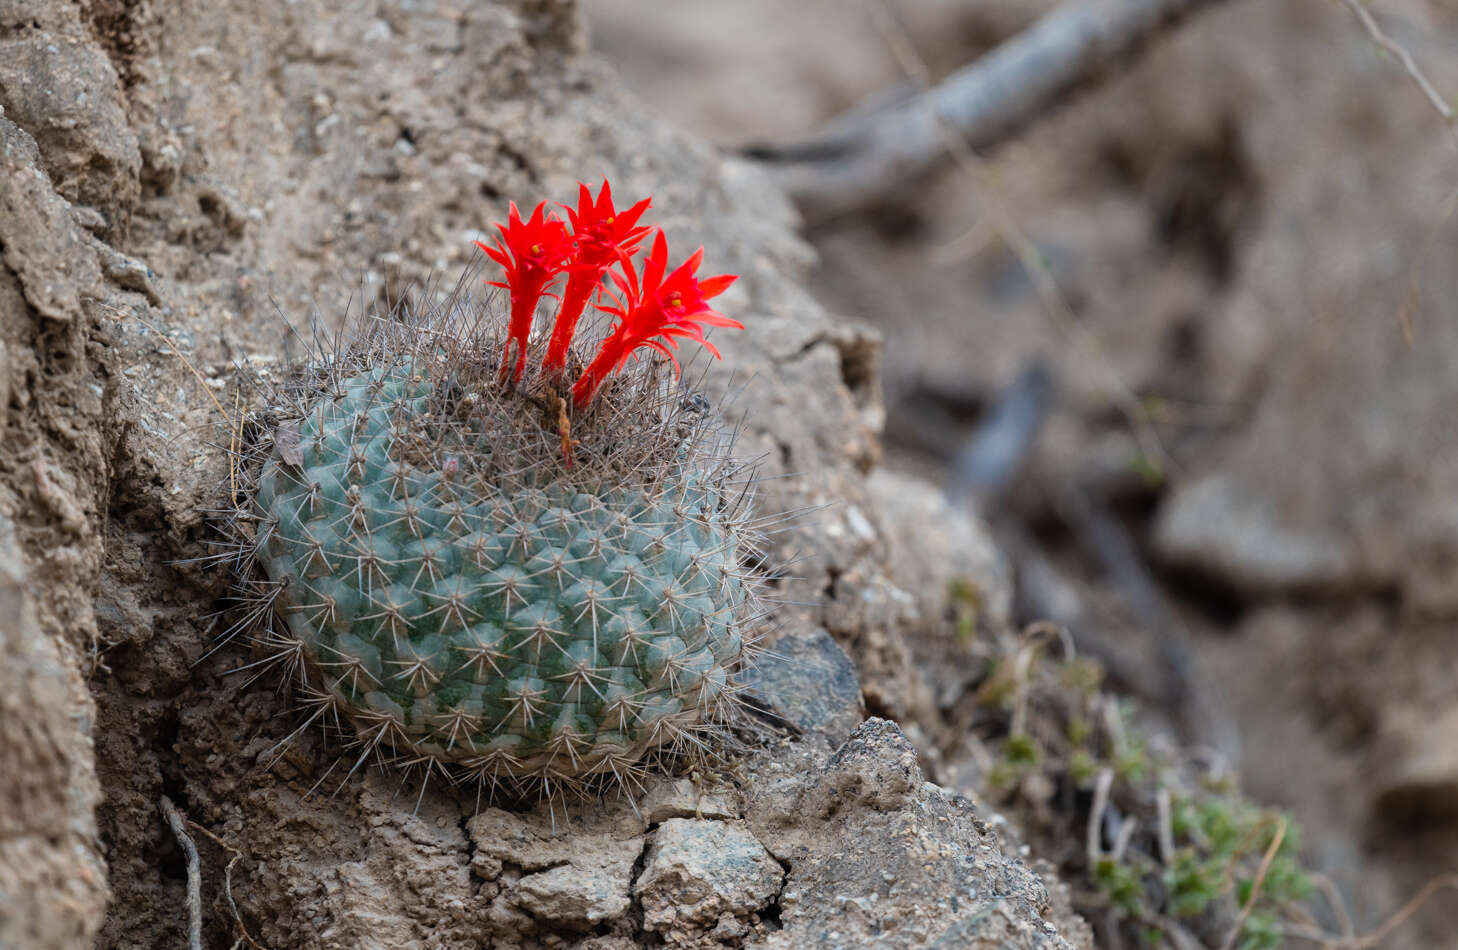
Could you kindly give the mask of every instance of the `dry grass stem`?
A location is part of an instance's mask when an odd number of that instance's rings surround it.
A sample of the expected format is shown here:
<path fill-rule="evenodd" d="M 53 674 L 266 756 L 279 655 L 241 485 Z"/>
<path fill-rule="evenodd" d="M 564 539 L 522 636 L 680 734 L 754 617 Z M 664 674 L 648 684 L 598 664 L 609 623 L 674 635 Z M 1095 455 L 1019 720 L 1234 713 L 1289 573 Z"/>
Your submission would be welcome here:
<path fill-rule="evenodd" d="M 184 819 L 170 799 L 164 795 L 160 800 L 160 808 L 169 827 L 185 855 L 187 884 L 186 888 L 188 916 L 188 950 L 202 950 L 201 933 L 200 860 L 195 844 L 186 831 Z"/>

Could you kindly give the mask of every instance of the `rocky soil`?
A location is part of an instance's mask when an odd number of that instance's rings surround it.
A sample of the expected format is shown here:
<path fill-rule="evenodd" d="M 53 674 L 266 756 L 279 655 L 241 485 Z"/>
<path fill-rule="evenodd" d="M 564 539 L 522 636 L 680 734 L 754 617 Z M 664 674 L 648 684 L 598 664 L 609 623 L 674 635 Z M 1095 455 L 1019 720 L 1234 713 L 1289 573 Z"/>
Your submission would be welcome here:
<path fill-rule="evenodd" d="M 941 515 L 933 525 L 889 519 L 875 469 L 881 423 L 877 334 L 829 317 L 804 288 L 812 258 L 786 202 L 761 175 L 646 110 L 587 52 L 575 5 L 555 0 L 359 5 L 308 0 L 288 5 L 0 2 L 0 625 L 0 947 L 185 946 L 185 855 L 158 808 L 164 795 L 178 804 L 202 855 L 205 946 L 311 947 L 1090 947 L 1092 938 L 1048 865 L 1031 866 L 996 814 L 925 780 L 914 746 L 885 715 L 911 722 L 928 706 L 903 633 L 944 608 L 945 591 L 896 570 L 890 553 L 947 533 L 986 555 L 967 567 L 989 606 L 1011 602 L 1007 574 L 977 521 L 949 512 L 926 483 L 903 479 L 891 493 Z M 585 804 L 567 814 L 494 809 L 467 791 L 369 769 L 346 777 L 324 735 L 308 729 L 280 757 L 271 753 L 300 723 L 286 690 L 236 671 L 252 659 L 244 643 L 216 645 L 228 577 L 208 567 L 211 511 L 228 506 L 231 381 L 240 362 L 264 371 L 305 351 L 291 327 L 337 326 L 347 310 L 393 299 L 430 275 L 459 273 L 476 232 L 517 201 L 571 196 L 575 182 L 609 176 L 620 194 L 653 194 L 659 222 L 682 244 L 703 241 L 714 268 L 743 275 L 721 306 L 753 329 L 730 340 L 703 384 L 746 418 L 745 452 L 764 456 L 766 510 L 810 510 L 778 537 L 780 641 L 752 684 L 781 727 L 757 734 L 733 773 L 654 781 L 643 800 Z"/>

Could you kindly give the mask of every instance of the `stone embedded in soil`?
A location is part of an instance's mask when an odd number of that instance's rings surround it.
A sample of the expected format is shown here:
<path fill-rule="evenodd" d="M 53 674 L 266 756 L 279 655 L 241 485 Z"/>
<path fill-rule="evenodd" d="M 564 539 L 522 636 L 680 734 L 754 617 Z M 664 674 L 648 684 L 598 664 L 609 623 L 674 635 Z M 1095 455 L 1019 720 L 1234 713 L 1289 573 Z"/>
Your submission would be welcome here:
<path fill-rule="evenodd" d="M 877 811 L 893 811 L 907 804 L 923 780 L 915 749 L 895 723 L 880 718 L 871 718 L 862 724 L 852 736 L 831 757 L 818 788 L 824 814 L 848 804 L 860 804 Z"/>
<path fill-rule="evenodd" d="M 533 874 L 526 875 L 503 893 L 505 898 L 536 918 L 568 925 L 591 925 L 622 916 L 629 908 L 633 865 L 641 850 L 641 841 L 613 842 L 598 850 L 590 860 L 577 860 Z"/>
<path fill-rule="evenodd" d="M 1269 593 L 1293 589 L 1335 589 L 1358 582 L 1358 565 L 1339 532 L 1288 522 L 1279 507 L 1257 490 L 1223 473 L 1211 473 L 1180 486 L 1161 510 L 1155 524 L 1154 541 L 1157 549 L 1168 562 L 1217 577 L 1245 592 Z"/>
<path fill-rule="evenodd" d="M 954 583 L 966 590 L 964 597 L 977 612 L 977 623 L 994 630 L 1012 622 L 1013 581 L 1011 564 L 996 545 L 990 528 L 966 506 L 950 507 L 944 491 L 921 478 L 884 468 L 869 475 L 868 486 L 887 529 L 888 559 L 899 582 L 915 595 L 924 626 L 949 609 Z"/>
<path fill-rule="evenodd" d="M 779 890 L 784 871 L 744 823 L 673 818 L 660 825 L 650 846 L 645 867 L 633 890 L 643 905 L 645 928 L 671 936 L 685 931 L 716 929 L 731 937 L 744 932 L 734 918 L 743 918 L 767 906 Z"/>
<path fill-rule="evenodd" d="M 763 946 L 785 950 L 814 947 L 887 947 L 1044 948 L 1058 950 L 1092 946 L 1087 925 L 1070 911 L 1066 894 L 1055 880 L 1051 887 L 1015 854 L 1004 854 L 1005 840 L 983 822 L 971 802 L 924 781 L 909 742 L 894 723 L 872 718 L 829 758 L 819 763 L 766 762 L 746 812 L 756 833 L 790 869 L 779 899 L 781 930 L 768 934 Z"/>
<path fill-rule="evenodd" d="M 842 741 L 862 719 L 860 687 L 852 661 L 823 628 L 816 627 L 804 632 L 789 632 L 774 643 L 745 670 L 746 699 L 803 733 L 818 733 L 833 742 Z"/>
<path fill-rule="evenodd" d="M 743 810 L 736 805 L 737 794 L 730 790 L 710 786 L 702 788 L 690 777 L 659 783 L 650 788 L 638 806 L 648 824 L 660 824 L 671 818 L 730 819 L 739 817 Z"/>
<path fill-rule="evenodd" d="M 8 38 L 0 29 L 0 102 L 6 116 L 33 135 L 40 147 L 46 171 L 60 194 L 80 207 L 108 209 L 106 214 L 90 213 L 108 229 L 122 222 L 140 193 L 138 178 L 142 163 L 137 136 L 128 120 L 119 77 L 108 55 L 91 40 L 76 15 L 57 3 L 61 15 L 60 32 L 46 34 L 45 42 L 37 42 L 23 30 Z"/>
<path fill-rule="evenodd" d="M 1426 821 L 1449 822 L 1458 817 L 1458 741 L 1458 707 L 1448 708 L 1435 715 L 1432 710 L 1399 708 L 1385 714 L 1380 734 L 1386 767 L 1377 771 L 1372 812 L 1375 818 L 1395 824 L 1405 823 L 1418 825 Z"/>
<path fill-rule="evenodd" d="M 467 822 L 467 830 L 476 848 L 471 867 L 476 876 L 503 883 L 497 900 L 504 920 L 512 911 L 523 912 L 540 921 L 575 927 L 592 925 L 622 916 L 630 907 L 633 870 L 645 844 L 641 836 L 634 834 L 621 835 L 610 832 L 573 830 L 570 826 L 554 831 L 550 818 L 538 814 L 522 815 L 488 807 Z"/>

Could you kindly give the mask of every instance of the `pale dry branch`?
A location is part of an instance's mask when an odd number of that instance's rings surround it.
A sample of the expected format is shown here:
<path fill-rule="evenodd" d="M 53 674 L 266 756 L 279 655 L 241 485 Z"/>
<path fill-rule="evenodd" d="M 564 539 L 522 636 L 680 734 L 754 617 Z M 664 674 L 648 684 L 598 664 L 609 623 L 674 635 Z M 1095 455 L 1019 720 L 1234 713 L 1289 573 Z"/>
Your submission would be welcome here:
<path fill-rule="evenodd" d="M 188 950 L 201 950 L 201 932 L 200 861 L 196 846 L 186 831 L 184 820 L 171 800 L 165 794 L 160 801 L 160 808 L 169 827 L 184 853 L 186 865 L 188 921 Z"/>
<path fill-rule="evenodd" d="M 1102 845 L 1102 829 L 1115 775 L 1112 768 L 1102 768 L 1096 778 L 1092 805 L 1086 831 L 1086 855 L 1090 865 L 1096 865 L 1104 856 Z"/>
<path fill-rule="evenodd" d="M 245 942 L 255 950 L 267 950 L 252 938 L 243 922 L 231 890 L 231 874 L 234 867 L 243 857 L 242 853 L 210 830 L 189 819 L 184 819 L 186 825 L 207 837 L 230 854 L 230 859 L 224 870 L 224 894 L 241 935 L 233 946 L 240 946 Z"/>
<path fill-rule="evenodd" d="M 1344 4 L 1356 15 L 1374 43 L 1399 61 L 1409 77 L 1453 132 L 1455 118 L 1453 111 L 1433 84 L 1417 64 L 1409 51 L 1386 34 L 1377 22 L 1362 0 L 1343 0 Z"/>
<path fill-rule="evenodd" d="M 1172 809 L 1171 796 L 1168 788 L 1161 784 L 1156 794 L 1157 822 L 1158 839 L 1161 859 L 1164 864 L 1170 865 L 1174 862 L 1175 851 L 1172 822 Z"/>
<path fill-rule="evenodd" d="M 1408 921 L 1428 900 L 1441 891 L 1446 889 L 1458 891 L 1458 872 L 1446 872 L 1431 879 L 1401 908 L 1374 931 L 1361 936 L 1339 935 L 1327 933 L 1317 928 L 1302 926 L 1287 926 L 1282 929 L 1283 934 L 1319 944 L 1326 950 L 1375 950 L 1394 932 Z"/>
<path fill-rule="evenodd" d="M 858 109 L 829 124 L 820 134 L 806 141 L 748 147 L 746 154 L 759 160 L 811 220 L 821 220 L 858 209 L 895 194 L 948 157 L 943 124 L 974 150 L 1002 143 L 1023 126 L 1068 100 L 1075 91 L 1107 77 L 1168 29 L 1195 12 L 1220 0 L 1085 0 L 1063 4 L 1027 29 L 936 85 L 873 110 Z"/>

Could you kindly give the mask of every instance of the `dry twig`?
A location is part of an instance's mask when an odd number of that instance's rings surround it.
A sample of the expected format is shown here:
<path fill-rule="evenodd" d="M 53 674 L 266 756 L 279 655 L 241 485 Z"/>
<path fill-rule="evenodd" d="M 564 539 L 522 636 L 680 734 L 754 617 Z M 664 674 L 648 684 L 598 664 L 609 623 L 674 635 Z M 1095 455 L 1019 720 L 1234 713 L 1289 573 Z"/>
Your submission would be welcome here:
<path fill-rule="evenodd" d="M 188 950 L 202 950 L 201 934 L 200 862 L 195 844 L 186 831 L 183 818 L 171 800 L 165 794 L 160 801 L 160 808 L 168 825 L 184 852 L 186 863 L 188 913 L 189 917 L 188 936 Z"/>
<path fill-rule="evenodd" d="M 811 219 L 822 219 L 854 210 L 899 192 L 910 181 L 927 172 L 947 156 L 941 125 L 949 127 L 972 149 L 986 148 L 1008 139 L 1020 127 L 1068 99 L 1071 93 L 1112 73 L 1110 67 L 1140 51 L 1165 30 L 1216 0 L 1084 0 L 1063 4 L 1018 35 L 931 88 L 877 110 L 856 111 L 830 124 L 820 135 L 803 142 L 750 147 L 746 154 L 761 161 Z"/>
<path fill-rule="evenodd" d="M 1232 950 L 1258 898 L 1268 871 L 1284 839 L 1289 823 L 1284 819 L 1280 819 L 1271 842 L 1261 860 L 1249 894 L 1221 950 Z"/>
<path fill-rule="evenodd" d="M 1001 194 L 994 177 L 954 122 L 936 110 L 928 110 L 929 124 L 937 140 L 930 147 L 953 159 L 964 176 L 978 189 L 994 231 L 1004 239 L 1031 281 L 1043 311 L 1053 327 L 1103 373 L 1107 396 L 1127 419 L 1143 454 L 1167 467 L 1174 465 L 1137 394 L 1119 376 L 1097 335 L 1081 321 L 1066 298 L 1036 246 L 1023 231 Z M 930 94 L 930 71 L 909 37 L 881 0 L 870 0 L 869 9 L 904 73 Z"/>
<path fill-rule="evenodd" d="M 1086 831 L 1086 855 L 1090 865 L 1095 865 L 1104 855 L 1102 844 L 1102 827 L 1115 775 L 1112 768 L 1102 768 L 1096 778 L 1092 805 Z"/>
<path fill-rule="evenodd" d="M 1434 85 L 1423 72 L 1407 49 L 1392 39 L 1383 31 L 1362 0 L 1343 0 L 1345 4 L 1356 15 L 1371 38 L 1378 46 L 1399 60 L 1408 75 L 1453 132 L 1455 119 L 1453 112 Z"/>
<path fill-rule="evenodd" d="M 1402 925 L 1435 894 L 1444 889 L 1458 890 L 1458 872 L 1450 872 L 1434 877 L 1394 914 L 1375 930 L 1363 936 L 1340 936 L 1327 933 L 1317 928 L 1288 926 L 1282 930 L 1284 934 L 1317 943 L 1328 950 L 1371 950 L 1380 946 L 1396 930 Z"/>
<path fill-rule="evenodd" d="M 241 935 L 235 947 L 245 942 L 255 950 L 268 950 L 252 938 L 242 920 L 231 890 L 231 873 L 234 867 L 243 857 L 242 852 L 230 845 L 215 833 L 191 820 L 186 818 L 186 825 L 207 837 L 231 855 L 230 859 L 224 870 L 224 894 Z"/>
<path fill-rule="evenodd" d="M 1172 823 L 1171 795 L 1167 786 L 1161 785 L 1156 792 L 1157 828 L 1161 860 L 1167 865 L 1172 864 L 1174 860 L 1175 850 Z"/>

